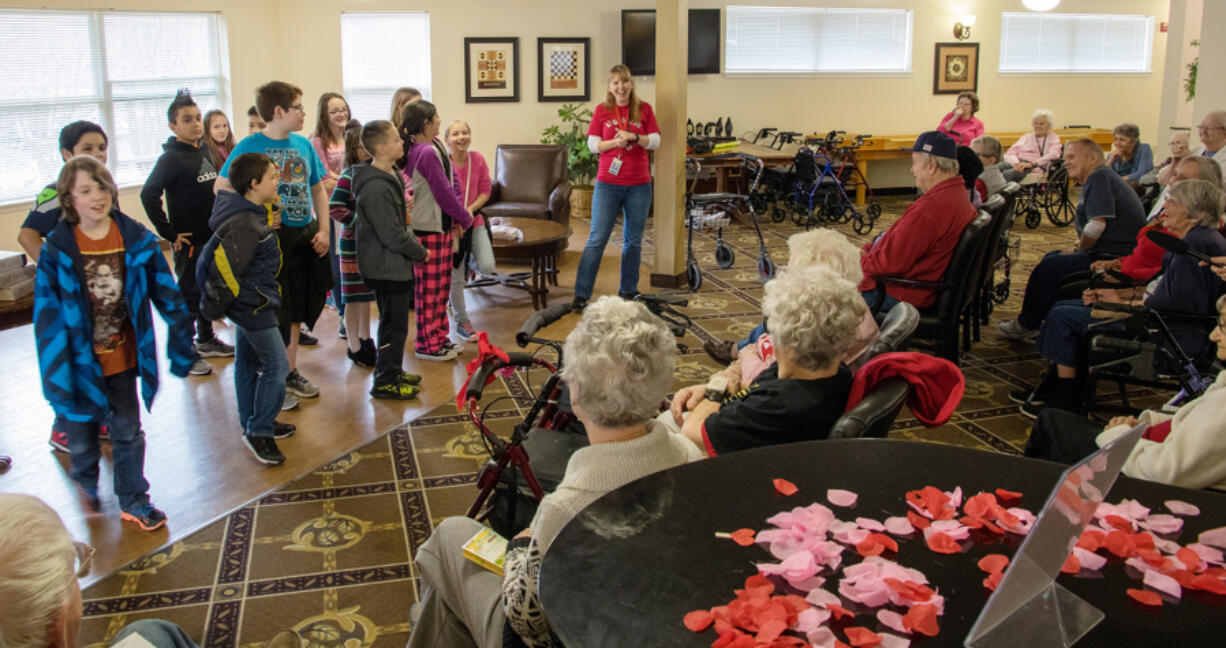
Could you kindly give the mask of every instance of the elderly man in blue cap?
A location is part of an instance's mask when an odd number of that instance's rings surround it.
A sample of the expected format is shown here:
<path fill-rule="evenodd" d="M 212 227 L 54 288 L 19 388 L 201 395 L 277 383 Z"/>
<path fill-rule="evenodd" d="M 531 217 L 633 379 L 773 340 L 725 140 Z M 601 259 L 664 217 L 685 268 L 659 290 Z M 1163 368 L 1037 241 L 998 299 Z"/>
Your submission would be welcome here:
<path fill-rule="evenodd" d="M 863 247 L 861 261 L 864 277 L 859 287 L 870 307 L 881 302 L 880 312 L 887 311 L 901 300 L 918 307 L 930 306 L 936 300 L 936 292 L 931 289 L 879 284 L 874 280 L 878 276 L 894 276 L 927 281 L 940 281 L 962 232 L 976 215 L 959 172 L 956 142 L 938 131 L 928 131 L 919 135 L 913 147 L 903 149 L 912 152 L 911 172 L 922 195 L 907 208 L 898 221 L 878 237 Z"/>

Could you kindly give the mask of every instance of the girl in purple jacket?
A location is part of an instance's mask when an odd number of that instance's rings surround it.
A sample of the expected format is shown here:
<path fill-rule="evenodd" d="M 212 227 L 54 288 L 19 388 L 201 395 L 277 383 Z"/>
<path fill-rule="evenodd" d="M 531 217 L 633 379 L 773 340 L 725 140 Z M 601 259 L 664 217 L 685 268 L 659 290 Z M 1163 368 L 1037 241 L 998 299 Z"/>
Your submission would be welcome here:
<path fill-rule="evenodd" d="M 406 164 L 402 172 L 407 185 L 413 186 L 414 198 L 410 215 L 410 223 L 418 240 L 430 253 L 428 261 L 414 264 L 416 316 L 415 356 L 422 360 L 445 361 L 456 358 L 458 350 L 450 340 L 446 309 L 450 289 L 453 237 L 472 225 L 473 219 L 463 203 L 446 150 L 436 139 L 441 123 L 436 107 L 428 101 L 420 101 L 406 106 L 401 123 L 401 134 L 408 146 Z"/>

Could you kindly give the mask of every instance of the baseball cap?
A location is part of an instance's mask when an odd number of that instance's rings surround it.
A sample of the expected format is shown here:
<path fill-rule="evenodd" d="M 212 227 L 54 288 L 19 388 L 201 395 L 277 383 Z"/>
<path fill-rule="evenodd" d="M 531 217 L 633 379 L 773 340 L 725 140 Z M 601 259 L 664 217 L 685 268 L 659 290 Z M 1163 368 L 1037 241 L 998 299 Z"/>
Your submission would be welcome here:
<path fill-rule="evenodd" d="M 952 159 L 957 159 L 957 145 L 952 138 L 938 131 L 927 131 L 918 136 L 913 146 L 900 148 L 904 151 L 927 153 L 934 156 Z"/>

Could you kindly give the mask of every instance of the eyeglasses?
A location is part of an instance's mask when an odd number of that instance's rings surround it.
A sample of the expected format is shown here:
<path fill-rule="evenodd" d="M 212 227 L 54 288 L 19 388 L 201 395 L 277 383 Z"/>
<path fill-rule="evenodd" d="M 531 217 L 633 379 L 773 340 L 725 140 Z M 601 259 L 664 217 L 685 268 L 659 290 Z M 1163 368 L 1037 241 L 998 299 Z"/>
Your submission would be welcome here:
<path fill-rule="evenodd" d="M 96 552 L 95 548 L 85 543 L 73 541 L 73 543 L 77 558 L 77 568 L 75 574 L 78 578 L 86 576 L 89 572 L 92 564 L 92 560 Z"/>
<path fill-rule="evenodd" d="M 329 110 L 326 113 L 330 116 L 334 116 L 344 114 L 349 114 L 349 109 L 345 108 Z"/>
<path fill-rule="evenodd" d="M 1226 130 L 1226 127 L 1218 126 L 1211 126 L 1202 124 L 1197 126 L 1197 130 L 1199 131 L 1222 130 Z"/>
<path fill-rule="evenodd" d="M 305 109 L 303 105 L 304 104 L 295 104 L 291 105 L 291 109 L 293 109 L 305 113 Z"/>

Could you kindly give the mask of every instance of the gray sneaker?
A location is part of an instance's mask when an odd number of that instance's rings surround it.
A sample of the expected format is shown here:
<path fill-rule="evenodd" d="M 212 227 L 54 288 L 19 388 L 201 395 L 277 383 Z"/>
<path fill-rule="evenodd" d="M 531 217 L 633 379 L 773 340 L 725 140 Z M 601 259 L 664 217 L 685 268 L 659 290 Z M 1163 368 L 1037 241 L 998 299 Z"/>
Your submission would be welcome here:
<path fill-rule="evenodd" d="M 214 339 L 202 342 L 198 341 L 194 346 L 199 356 L 203 358 L 214 357 L 233 357 L 235 352 L 234 347 L 215 337 Z"/>
<path fill-rule="evenodd" d="M 1019 341 L 1024 340 L 1031 340 L 1037 338 L 1039 334 L 1039 330 L 1035 330 L 1029 329 L 1020 324 L 1016 318 L 1002 321 L 998 325 L 998 329 L 1001 336 L 1006 339 Z"/>
<path fill-rule="evenodd" d="M 286 383 L 287 392 L 301 398 L 313 398 L 319 396 L 319 388 L 304 377 L 295 369 L 287 376 Z"/>
<path fill-rule="evenodd" d="M 197 359 L 192 366 L 189 372 L 192 375 L 202 376 L 211 374 L 213 370 L 210 364 L 203 359 Z"/>
<path fill-rule="evenodd" d="M 282 411 L 291 410 L 297 408 L 299 404 L 298 398 L 292 394 L 287 392 L 284 399 L 281 409 Z"/>

